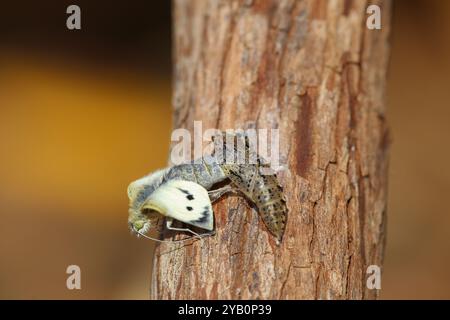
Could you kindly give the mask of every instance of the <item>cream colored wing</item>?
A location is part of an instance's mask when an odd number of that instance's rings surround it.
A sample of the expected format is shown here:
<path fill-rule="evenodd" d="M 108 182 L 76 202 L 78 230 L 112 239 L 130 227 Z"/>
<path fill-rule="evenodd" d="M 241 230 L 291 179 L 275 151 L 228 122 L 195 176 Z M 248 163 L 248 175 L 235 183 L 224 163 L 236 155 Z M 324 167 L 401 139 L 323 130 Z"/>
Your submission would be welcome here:
<path fill-rule="evenodd" d="M 214 219 L 211 202 L 209 198 L 207 190 L 198 184 L 193 182 L 181 180 L 170 180 L 159 187 L 150 195 L 143 205 L 143 209 L 149 209 L 154 210 L 166 216 L 185 223 L 204 229 L 211 231 L 214 227 Z"/>

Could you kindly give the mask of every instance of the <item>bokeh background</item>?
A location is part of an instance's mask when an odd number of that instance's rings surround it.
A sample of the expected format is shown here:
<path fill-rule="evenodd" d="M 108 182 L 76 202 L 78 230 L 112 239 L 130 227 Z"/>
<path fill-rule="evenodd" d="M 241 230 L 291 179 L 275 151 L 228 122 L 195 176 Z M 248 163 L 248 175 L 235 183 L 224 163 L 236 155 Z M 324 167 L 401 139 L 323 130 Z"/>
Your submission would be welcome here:
<path fill-rule="evenodd" d="M 128 201 L 125 190 L 129 182 L 166 164 L 171 128 L 171 47 L 170 2 L 141 0 L 125 1 L 75 1 L 82 9 L 82 31 L 70 31 L 65 28 L 66 10 L 71 1 L 3 1 L 0 9 L 0 299 L 40 298 L 79 299 L 148 299 L 153 243 L 130 236 L 126 225 Z M 389 119 L 393 138 L 391 153 L 387 248 L 383 273 L 381 297 L 387 299 L 450 299 L 450 213 L 447 197 L 450 190 L 450 87 L 450 0 L 396 0 L 393 19 L 392 52 L 388 86 Z M 66 267 L 72 264 L 80 265 L 82 272 L 82 290 L 66 290 Z"/>

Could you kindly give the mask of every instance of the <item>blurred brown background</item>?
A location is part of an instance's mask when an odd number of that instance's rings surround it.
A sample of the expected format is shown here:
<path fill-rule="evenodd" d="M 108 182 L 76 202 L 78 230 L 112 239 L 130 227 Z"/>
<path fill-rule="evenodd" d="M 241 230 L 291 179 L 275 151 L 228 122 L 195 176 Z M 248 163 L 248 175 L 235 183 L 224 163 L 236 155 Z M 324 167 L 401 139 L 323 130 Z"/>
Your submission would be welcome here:
<path fill-rule="evenodd" d="M 125 191 L 129 182 L 155 169 L 166 165 L 171 128 L 170 1 L 151 2 L 146 0 L 122 1 L 75 1 L 82 9 L 82 31 L 66 30 L 66 8 L 73 2 L 48 0 L 36 2 L 9 1 L 1 6 L 0 23 L 0 298 L 148 299 L 153 243 L 130 236 L 126 225 L 128 200 Z M 450 2 L 442 0 L 395 0 L 388 102 L 393 141 L 391 154 L 388 238 L 382 282 L 382 298 L 443 298 L 450 299 L 450 214 L 446 201 L 450 185 L 450 154 L 448 146 L 450 135 L 450 89 Z M 82 272 L 82 290 L 67 291 L 65 270 L 69 264 L 80 265 Z"/>

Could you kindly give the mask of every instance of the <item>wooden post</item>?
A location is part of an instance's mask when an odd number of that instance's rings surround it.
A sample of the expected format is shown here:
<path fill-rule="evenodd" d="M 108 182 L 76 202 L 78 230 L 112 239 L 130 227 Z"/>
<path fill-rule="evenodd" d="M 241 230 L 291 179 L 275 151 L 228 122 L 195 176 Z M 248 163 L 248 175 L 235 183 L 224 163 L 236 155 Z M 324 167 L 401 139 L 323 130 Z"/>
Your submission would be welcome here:
<path fill-rule="evenodd" d="M 204 240 L 178 246 L 162 244 L 155 251 L 151 299 L 375 299 L 380 292 L 366 288 L 367 266 L 382 265 L 386 223 L 387 173 L 389 138 L 385 115 L 385 83 L 389 51 L 391 1 L 313 0 L 195 1 L 175 0 L 173 9 L 174 29 L 174 127 L 192 129 L 194 120 L 201 120 L 204 128 L 278 128 L 280 132 L 280 158 L 288 167 L 278 175 L 285 191 L 289 213 L 285 235 L 281 246 L 277 246 L 255 210 L 250 208 L 244 199 L 234 196 L 223 199 L 214 206 L 217 234 Z M 366 26 L 367 8 L 371 3 L 381 7 L 381 30 L 369 30 Z"/>

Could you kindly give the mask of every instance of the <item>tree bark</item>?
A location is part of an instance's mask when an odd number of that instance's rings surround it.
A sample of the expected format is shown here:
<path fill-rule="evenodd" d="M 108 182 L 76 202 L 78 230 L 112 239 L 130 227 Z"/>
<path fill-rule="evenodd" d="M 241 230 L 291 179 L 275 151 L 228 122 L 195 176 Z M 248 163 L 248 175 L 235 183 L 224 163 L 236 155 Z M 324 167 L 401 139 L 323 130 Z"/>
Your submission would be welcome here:
<path fill-rule="evenodd" d="M 255 210 L 241 197 L 233 196 L 221 200 L 213 206 L 216 222 L 217 235 L 181 246 L 160 244 L 155 251 L 151 293 L 152 299 L 368 299 L 377 297 L 380 290 L 369 290 L 366 285 L 368 265 L 382 266 L 386 223 L 387 173 L 389 138 L 385 115 L 385 83 L 389 52 L 391 1 L 313 0 L 195 1 L 175 0 L 173 9 L 174 29 L 174 127 L 192 129 L 194 120 L 201 120 L 204 128 L 278 128 L 280 133 L 280 158 L 288 167 L 277 175 L 283 187 L 289 210 L 286 230 L 282 244 L 277 246 Z M 381 30 L 366 29 L 367 8 L 371 3 L 381 6 Z"/>

